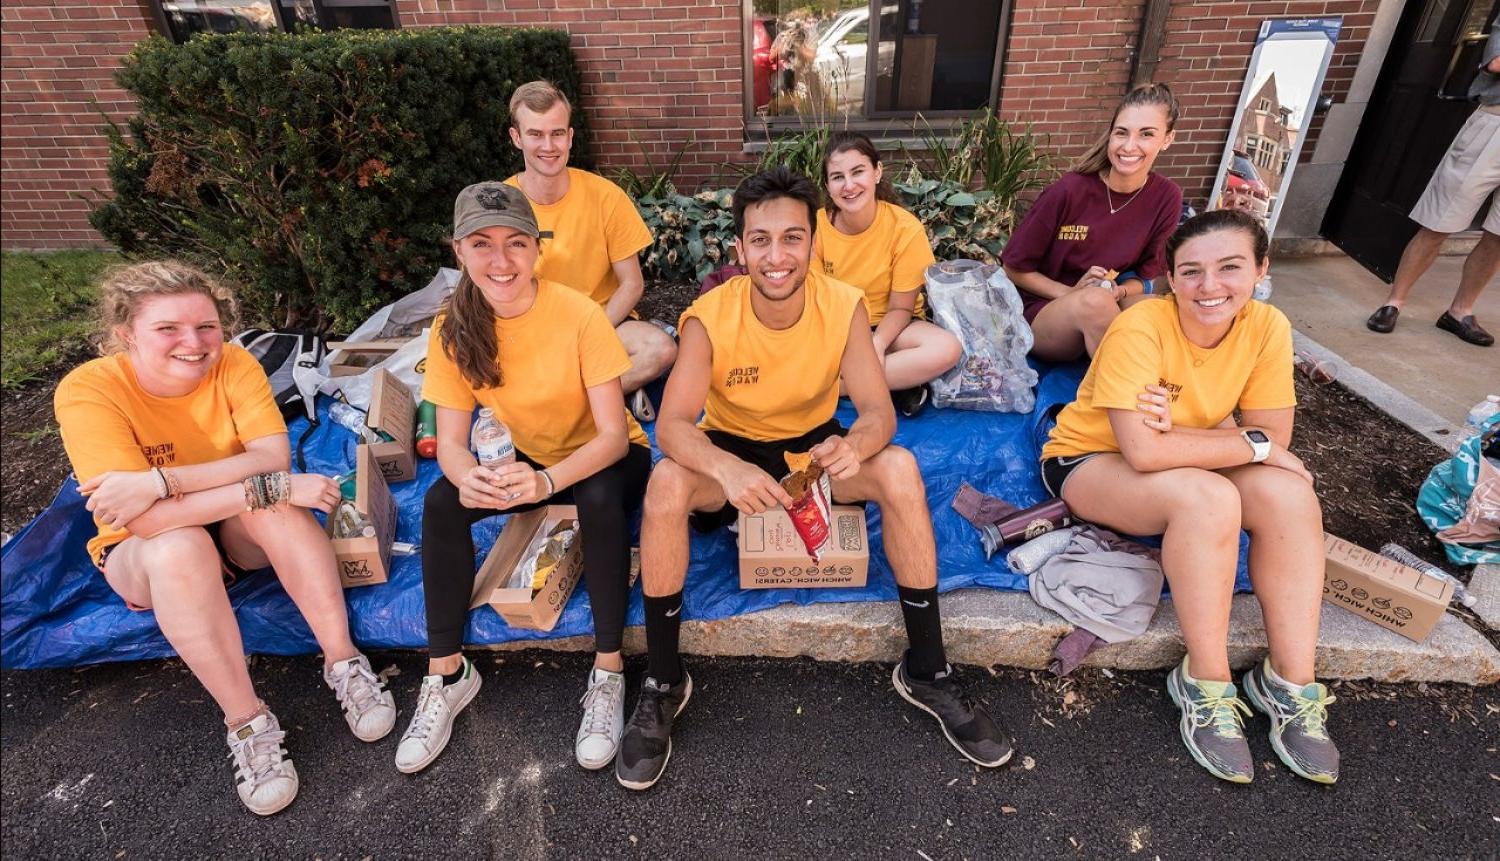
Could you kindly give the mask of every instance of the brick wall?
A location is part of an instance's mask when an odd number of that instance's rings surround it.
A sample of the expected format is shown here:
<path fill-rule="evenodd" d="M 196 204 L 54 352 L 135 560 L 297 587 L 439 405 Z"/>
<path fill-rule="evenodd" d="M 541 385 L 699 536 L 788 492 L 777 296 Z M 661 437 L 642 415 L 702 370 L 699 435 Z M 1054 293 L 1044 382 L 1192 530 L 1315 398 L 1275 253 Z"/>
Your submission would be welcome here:
<path fill-rule="evenodd" d="M 1380 0 L 1253 0 L 1237 3 L 1176 0 L 1171 7 L 1155 80 L 1170 85 L 1183 107 L 1175 144 L 1159 159 L 1157 170 L 1181 184 L 1188 199 L 1201 209 L 1211 190 L 1261 21 L 1267 18 L 1343 16 L 1343 27 L 1322 90 L 1340 102 L 1347 94 Z M 1000 110 L 1007 119 L 1034 123 L 1038 131 L 1049 133 L 1057 153 L 1069 159 L 1080 155 L 1107 127 L 1117 100 L 1129 84 L 1132 58 L 1138 46 L 1143 0 L 1017 0 L 1003 77 Z M 1323 120 L 1320 115 L 1312 121 L 1301 152 L 1301 161 L 1311 158 Z"/>
<path fill-rule="evenodd" d="M 739 159 L 744 135 L 741 6 L 737 0 L 396 0 L 401 27 L 471 24 L 544 26 L 568 30 L 582 72 L 583 106 L 589 117 L 594 154 L 603 171 L 624 165 L 643 167 L 642 146 L 661 170 L 688 141 L 694 142 L 678 174 L 678 186 L 687 191 L 717 178 L 725 162 Z"/>
<path fill-rule="evenodd" d="M 678 176 L 681 188 L 727 180 L 722 165 L 744 159 L 741 3 L 737 0 L 395 0 L 401 27 L 465 24 L 560 27 L 569 31 L 581 68 L 596 157 L 603 169 L 642 164 L 641 147 L 662 167 L 689 141 L 694 143 Z M 88 196 L 108 188 L 99 108 L 117 121 L 130 114 L 131 104 L 109 77 L 123 53 L 152 30 L 147 0 L 8 0 L 0 10 L 3 101 L 0 105 L 1 242 L 5 248 L 79 247 L 102 241 L 87 225 Z M 1260 21 L 1267 17 L 1344 15 L 1344 27 L 1323 90 L 1340 100 L 1347 92 L 1380 0 L 1252 0 L 1240 3 L 1174 0 L 1155 77 L 1172 85 L 1185 106 L 1176 144 L 1159 161 L 1159 169 L 1182 185 L 1189 199 L 1200 206 L 1210 190 Z M 999 109 L 1008 120 L 1033 123 L 1066 159 L 1080 154 L 1107 125 L 1114 105 L 1128 85 L 1145 0 L 1016 0 Z M 1321 119 L 1314 120 L 1302 152 L 1306 160 L 1316 144 Z"/>
<path fill-rule="evenodd" d="M 0 238 L 5 248 L 59 248 L 101 245 L 104 241 L 87 225 L 88 197 L 108 190 L 106 143 L 99 130 L 104 121 L 100 112 L 119 122 L 134 110 L 128 95 L 115 86 L 111 76 L 124 52 L 149 33 L 149 11 L 140 0 L 7 0 L 0 9 L 0 129 Z"/>

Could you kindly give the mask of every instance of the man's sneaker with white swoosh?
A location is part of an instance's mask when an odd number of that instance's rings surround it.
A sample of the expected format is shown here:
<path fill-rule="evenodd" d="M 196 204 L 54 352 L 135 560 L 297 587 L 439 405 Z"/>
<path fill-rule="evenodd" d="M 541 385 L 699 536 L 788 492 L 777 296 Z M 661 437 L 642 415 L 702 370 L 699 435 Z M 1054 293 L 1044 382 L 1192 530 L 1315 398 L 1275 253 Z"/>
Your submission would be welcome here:
<path fill-rule="evenodd" d="M 628 789 L 645 790 L 654 785 L 661 777 L 671 756 L 671 732 L 674 720 L 681 713 L 692 694 L 692 679 L 684 670 L 681 682 L 671 685 L 662 684 L 649 677 L 644 680 L 636 708 L 625 730 L 615 761 L 617 781 Z"/>
<path fill-rule="evenodd" d="M 904 699 L 931 715 L 938 721 L 946 738 L 968 759 L 981 766 L 997 767 L 1007 762 L 1013 755 L 1013 747 L 1008 733 L 1000 722 L 993 718 L 983 704 L 972 699 L 954 676 L 950 665 L 932 681 L 924 681 L 907 675 L 905 656 L 893 671 L 892 681 L 897 693 Z"/>

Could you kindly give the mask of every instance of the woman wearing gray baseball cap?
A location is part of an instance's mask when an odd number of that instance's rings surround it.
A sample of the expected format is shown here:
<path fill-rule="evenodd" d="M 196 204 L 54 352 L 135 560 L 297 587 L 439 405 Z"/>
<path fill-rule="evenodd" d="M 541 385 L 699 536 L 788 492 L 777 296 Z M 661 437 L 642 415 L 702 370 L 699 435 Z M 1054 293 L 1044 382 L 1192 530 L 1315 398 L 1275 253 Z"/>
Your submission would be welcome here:
<path fill-rule="evenodd" d="M 577 505 L 586 583 L 595 624 L 596 658 L 583 700 L 584 716 L 575 738 L 575 755 L 582 766 L 596 770 L 611 763 L 623 729 L 623 660 L 620 652 L 628 584 L 630 511 L 640 505 L 651 462 L 648 438 L 625 408 L 620 380 L 632 363 L 601 308 L 585 294 L 533 274 L 540 252 L 538 226 L 529 202 L 519 189 L 495 181 L 465 187 L 455 202 L 452 246 L 463 276 L 430 332 L 423 397 L 437 406 L 437 459 L 444 475 L 431 486 L 424 503 L 422 557 L 430 660 L 413 717 L 397 749 L 397 769 L 411 774 L 428 766 L 448 743 L 454 718 L 477 694 L 481 677 L 461 651 L 475 572 L 471 524 L 491 516 L 521 512 L 556 503 Z M 489 409 L 509 428 L 515 449 L 515 461 L 492 468 L 480 465 L 469 448 L 470 420 L 476 405 Z"/>

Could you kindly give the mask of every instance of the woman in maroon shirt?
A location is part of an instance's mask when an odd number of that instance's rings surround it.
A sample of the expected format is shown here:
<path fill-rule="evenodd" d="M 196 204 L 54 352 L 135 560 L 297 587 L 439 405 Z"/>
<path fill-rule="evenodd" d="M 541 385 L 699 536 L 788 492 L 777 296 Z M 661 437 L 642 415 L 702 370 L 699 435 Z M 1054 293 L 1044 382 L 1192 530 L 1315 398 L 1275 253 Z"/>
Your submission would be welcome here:
<path fill-rule="evenodd" d="M 1179 105 L 1166 85 L 1148 83 L 1127 93 L 1117 108 L 1109 130 L 1071 170 L 1041 194 L 1008 241 L 1001 258 L 1006 273 L 1020 290 L 1025 316 L 1036 336 L 1032 354 L 1048 361 L 1066 361 L 1093 354 L 1111 321 L 1146 290 L 1146 282 L 1165 275 L 1164 244 L 1179 220 L 1183 193 L 1175 183 L 1151 171 L 1158 154 L 1172 143 Z"/>

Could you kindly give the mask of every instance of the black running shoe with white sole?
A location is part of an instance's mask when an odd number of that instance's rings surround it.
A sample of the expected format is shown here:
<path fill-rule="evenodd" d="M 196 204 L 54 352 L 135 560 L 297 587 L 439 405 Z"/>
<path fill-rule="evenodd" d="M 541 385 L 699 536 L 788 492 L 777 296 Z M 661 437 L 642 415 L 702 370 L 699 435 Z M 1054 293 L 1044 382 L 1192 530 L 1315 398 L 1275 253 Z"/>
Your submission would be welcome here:
<path fill-rule="evenodd" d="M 985 767 L 997 767 L 1006 763 L 1014 753 L 1010 735 L 999 722 L 991 716 L 983 705 L 973 700 L 954 677 L 951 666 L 932 681 L 923 681 L 907 675 L 904 658 L 894 669 L 892 679 L 895 690 L 902 698 L 931 715 L 937 720 L 950 743 L 972 762 Z"/>
<path fill-rule="evenodd" d="M 896 390 L 891 393 L 893 404 L 902 415 L 909 418 L 915 417 L 924 411 L 930 401 L 931 395 L 930 385 L 924 384 L 908 389 Z"/>
<path fill-rule="evenodd" d="M 617 780 L 621 785 L 633 790 L 647 790 L 661 778 L 671 755 L 671 733 L 673 721 L 684 709 L 692 693 L 692 678 L 684 671 L 682 681 L 674 685 L 663 685 L 649 677 L 643 682 L 637 706 L 626 727 L 615 759 Z"/>

